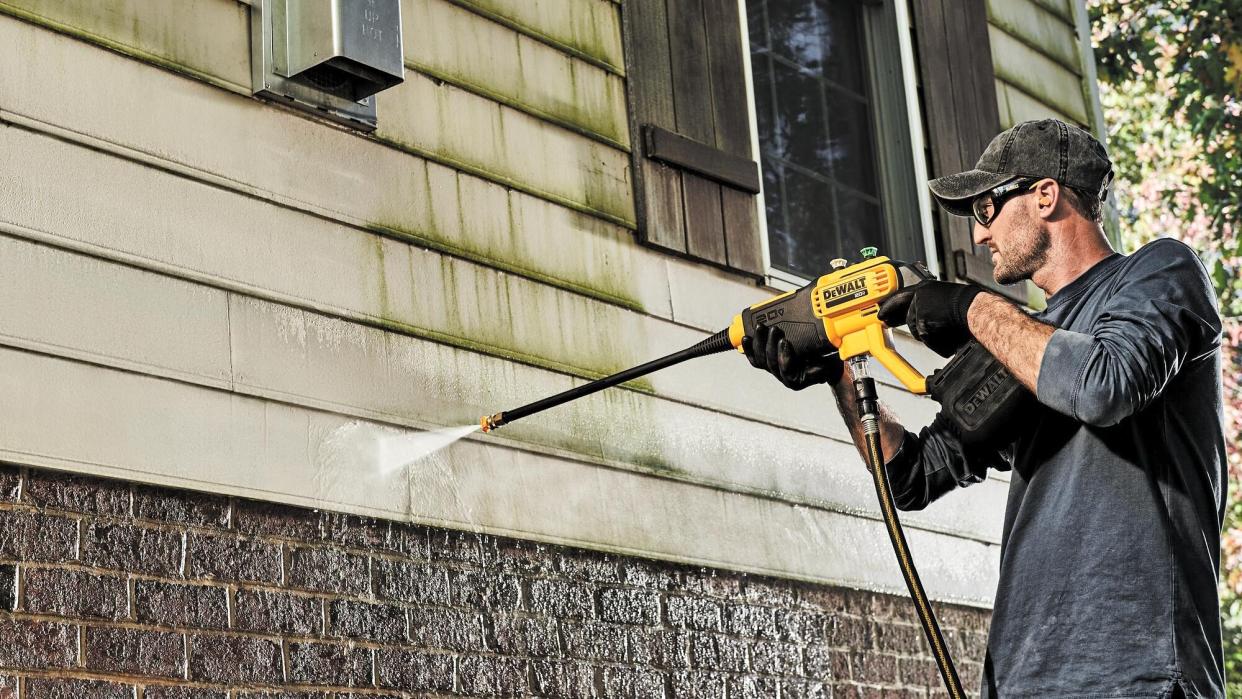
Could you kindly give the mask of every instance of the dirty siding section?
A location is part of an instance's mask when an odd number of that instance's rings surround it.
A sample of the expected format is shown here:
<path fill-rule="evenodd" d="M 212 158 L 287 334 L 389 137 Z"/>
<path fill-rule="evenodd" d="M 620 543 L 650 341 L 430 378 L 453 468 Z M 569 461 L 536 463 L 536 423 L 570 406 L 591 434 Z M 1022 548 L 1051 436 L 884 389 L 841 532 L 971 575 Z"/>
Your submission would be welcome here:
<path fill-rule="evenodd" d="M 1090 40 L 1089 18 L 1083 0 L 987 0 L 990 42 L 996 79 L 996 88 L 1001 126 L 1007 128 L 1021 121 L 1053 117 L 1085 128 L 1108 146 L 1107 132 L 1099 100 L 1098 83 Z M 1104 228 L 1114 247 L 1121 249 L 1119 220 L 1114 198 L 1110 197 L 1104 208 Z M 1039 307 L 1043 306 L 1043 297 L 1032 286 Z"/>
<path fill-rule="evenodd" d="M 1090 48 L 1088 29 L 1085 5 L 1074 0 L 988 0 L 989 36 L 996 75 L 997 96 L 1002 129 L 1022 121 L 1052 117 L 1083 126 L 1100 137 L 1104 130 L 1098 99 L 1094 61 Z"/>
<path fill-rule="evenodd" d="M 403 0 L 406 82 L 378 96 L 379 130 L 367 137 L 250 98 L 249 4 L 235 0 L 55 0 L 0 1 L 0 391 L 11 398 L 0 402 L 0 460 L 19 465 L 23 484 L 66 470 L 89 476 L 75 497 L 95 503 L 120 487 L 117 509 L 91 514 L 125 536 L 133 535 L 140 482 L 172 497 L 284 503 L 295 520 L 340 512 L 433 539 L 471 530 L 470 547 L 532 546 L 552 557 L 579 556 L 641 571 L 594 584 L 580 603 L 593 611 L 577 617 L 562 605 L 538 621 L 560 626 L 553 656 L 592 660 L 590 687 L 605 696 L 606 667 L 654 668 L 671 697 L 677 665 L 647 664 L 636 640 L 605 647 L 620 620 L 601 618 L 604 595 L 636 599 L 634 616 L 676 636 L 675 618 L 702 618 L 709 636 L 672 653 L 710 674 L 766 667 L 775 676 L 921 696 L 932 683 L 909 619 L 868 624 L 900 628 L 900 643 L 878 628 L 832 646 L 844 659 L 819 655 L 781 630 L 756 631 L 741 641 L 723 629 L 755 575 L 798 581 L 771 585 L 822 592 L 779 593 L 793 611 L 802 595 L 851 594 L 861 609 L 890 605 L 901 585 L 865 473 L 827 391 L 791 394 L 732 354 L 707 358 L 461 443 L 421 464 L 385 473 L 362 461 L 331 458 L 332 435 L 359 422 L 387 430 L 422 430 L 462 424 L 688 345 L 726 325 L 734 312 L 770 293 L 738 277 L 636 245 L 619 3 L 612 0 Z M 980 631 L 993 590 L 1006 481 L 994 478 L 954 496 L 954 504 L 905 517 L 932 596 L 962 603 L 963 628 Z M 1001 69 L 1020 47 L 1063 46 L 1064 19 L 1051 1 L 1023 2 L 1052 32 L 1030 36 L 1007 33 L 1009 3 L 993 3 L 993 40 L 1004 119 L 1027 118 L 1034 102 L 1079 121 L 1068 66 L 1046 85 L 1028 85 Z M 36 552 L 0 533 L 0 603 L 8 583 L 29 591 Z M 457 613 L 482 624 L 477 651 L 497 664 L 507 656 L 481 600 L 462 600 Z M 382 643 L 371 638 L 346 653 L 369 686 L 434 692 L 445 688 L 376 684 Z M 73 554 L 53 558 L 79 577 L 125 578 L 122 562 L 85 558 L 76 542 Z M 929 423 L 936 407 L 889 386 L 882 395 L 911 426 Z M 245 552 L 282 546 L 263 533 L 228 531 L 232 565 L 248 566 Z M 646 569 L 665 570 L 712 600 L 682 603 L 668 599 Z M 293 649 L 288 638 L 268 629 L 282 661 L 326 662 L 343 647 Z M 43 527 L 29 517 L 40 504 L 17 495 L 0 512 L 22 537 Z M 34 669 L 0 653 L 0 666 L 100 679 L 82 656 Z M 449 690 L 504 694 L 501 688 L 462 689 L 463 669 L 484 661 L 436 656 L 429 663 L 450 662 Z M 328 554 L 375 572 L 369 538 Z M 703 591 L 697 566 L 728 571 L 725 598 Z M 537 612 L 539 584 L 527 580 L 511 613 Z M 345 592 L 350 604 L 377 603 L 371 577 Z M 416 643 L 412 611 L 404 608 L 393 640 Z M 185 559 L 149 575 L 163 584 L 186 578 Z M 902 353 L 929 370 L 938 359 L 902 339 Z M 274 588 L 288 581 L 288 551 L 275 562 Z M 200 526 L 235 528 L 230 518 L 179 530 L 177 547 Z M 266 652 L 257 641 L 232 641 L 234 654 Z M 5 609 L 33 615 L 19 592 Z M 738 618 L 778 615 L 776 602 Z M 38 622 L 77 638 L 76 626 Z M 555 557 L 556 575 L 579 566 Z M 517 653 L 532 683 L 534 660 Z M 583 617 L 603 636 L 575 627 Z M 773 696 L 731 688 L 730 696 Z"/>

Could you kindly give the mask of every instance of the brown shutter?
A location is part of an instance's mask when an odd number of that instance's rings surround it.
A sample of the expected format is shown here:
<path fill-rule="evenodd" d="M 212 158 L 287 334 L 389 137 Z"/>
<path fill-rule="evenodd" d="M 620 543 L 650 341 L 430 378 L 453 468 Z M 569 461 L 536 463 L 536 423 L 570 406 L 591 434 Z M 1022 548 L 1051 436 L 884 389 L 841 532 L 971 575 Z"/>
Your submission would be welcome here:
<path fill-rule="evenodd" d="M 635 188 L 640 240 L 649 245 L 759 277 L 764 274 L 755 194 L 759 193 L 759 169 L 750 148 L 749 108 L 746 100 L 744 57 L 737 0 L 626 0 L 622 7 L 626 37 L 627 73 L 634 151 Z"/>
<path fill-rule="evenodd" d="M 924 110 L 931 153 L 931 177 L 938 177 L 971 169 L 991 139 L 1000 131 L 1000 127 L 988 30 L 985 0 L 913 0 Z M 1002 287 L 993 280 L 990 254 L 986 246 L 974 246 L 971 236 L 973 219 L 952 216 L 940 209 L 938 219 L 948 267 L 960 279 L 973 281 L 1023 303 L 1027 301 L 1026 282 Z"/>

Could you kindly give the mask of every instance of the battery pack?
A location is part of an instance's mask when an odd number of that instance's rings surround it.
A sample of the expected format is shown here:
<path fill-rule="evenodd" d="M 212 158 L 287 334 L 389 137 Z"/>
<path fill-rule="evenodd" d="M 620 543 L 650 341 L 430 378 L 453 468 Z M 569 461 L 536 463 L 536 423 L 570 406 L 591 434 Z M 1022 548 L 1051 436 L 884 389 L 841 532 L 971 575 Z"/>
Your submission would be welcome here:
<path fill-rule="evenodd" d="M 1037 401 L 1030 391 L 1020 384 L 1000 362 L 975 340 L 965 346 L 942 368 L 933 373 L 927 383 L 929 392 L 942 406 L 942 412 L 965 444 L 1000 446 L 1014 441 L 1022 430 L 1024 416 L 1029 416 Z"/>

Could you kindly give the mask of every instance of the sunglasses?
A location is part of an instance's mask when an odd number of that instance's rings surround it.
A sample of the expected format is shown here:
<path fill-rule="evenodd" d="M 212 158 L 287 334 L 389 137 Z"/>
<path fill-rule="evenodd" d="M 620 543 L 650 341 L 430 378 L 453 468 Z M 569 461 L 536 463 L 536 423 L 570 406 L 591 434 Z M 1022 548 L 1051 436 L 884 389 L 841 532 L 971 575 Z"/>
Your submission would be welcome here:
<path fill-rule="evenodd" d="M 976 197 L 971 204 L 972 212 L 975 219 L 979 224 L 986 228 L 995 220 L 1005 202 L 1034 188 L 1040 180 L 1029 178 L 1020 178 L 997 187 Z"/>

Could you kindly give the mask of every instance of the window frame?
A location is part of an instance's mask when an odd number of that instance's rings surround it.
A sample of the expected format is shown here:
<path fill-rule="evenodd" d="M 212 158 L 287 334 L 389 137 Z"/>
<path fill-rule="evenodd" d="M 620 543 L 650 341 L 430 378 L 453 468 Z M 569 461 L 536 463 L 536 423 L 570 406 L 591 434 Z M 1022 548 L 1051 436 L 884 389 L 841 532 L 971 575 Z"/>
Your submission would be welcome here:
<path fill-rule="evenodd" d="M 890 243 L 899 218 L 915 218 L 919 223 L 922 234 L 912 235 L 898 255 L 912 252 L 926 263 L 932 274 L 940 276 L 941 266 L 938 256 L 930 195 L 920 186 L 927 181 L 928 166 L 925 160 L 925 137 L 918 93 L 917 72 L 914 56 L 912 19 L 907 0 L 880 0 L 876 2 L 858 2 L 862 11 L 867 71 L 875 129 L 873 145 L 878 162 L 877 172 L 882 213 Z M 779 290 L 798 289 L 813 280 L 772 267 L 766 211 L 765 192 L 761 190 L 755 199 L 758 210 L 759 231 L 766 285 Z M 738 0 L 752 151 L 758 164 L 762 166 L 749 37 L 747 0 Z M 889 37 L 894 31 L 897 36 L 897 55 L 887 57 L 885 68 L 898 70 L 902 78 L 899 91 L 880 83 L 875 40 L 883 33 Z M 893 153 L 893 142 L 903 139 L 881 138 L 885 121 L 900 121 L 881 114 L 881 108 L 894 106 L 890 100 L 900 98 L 906 114 L 905 127 L 908 147 L 900 147 Z M 911 212 L 908 201 L 900 212 L 894 212 L 893 179 L 903 176 L 912 177 L 916 191 L 912 194 L 915 210 Z M 895 175 L 894 167 L 906 167 L 910 170 Z M 889 93 L 882 96 L 881 89 Z"/>

